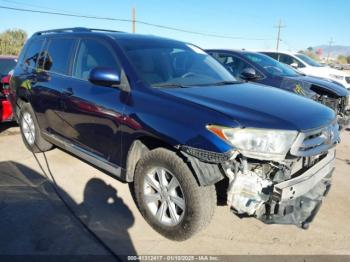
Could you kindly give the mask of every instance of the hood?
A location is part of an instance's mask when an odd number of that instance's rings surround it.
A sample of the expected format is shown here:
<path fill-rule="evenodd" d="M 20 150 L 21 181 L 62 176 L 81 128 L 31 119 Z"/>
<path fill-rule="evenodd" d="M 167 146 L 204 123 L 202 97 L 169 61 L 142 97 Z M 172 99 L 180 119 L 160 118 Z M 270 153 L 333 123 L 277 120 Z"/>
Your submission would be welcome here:
<path fill-rule="evenodd" d="M 240 127 L 248 127 L 289 130 L 297 130 L 299 131 L 319 128 L 328 124 L 335 119 L 335 114 L 331 109 L 309 99 L 279 89 L 255 84 L 246 83 L 242 84 L 238 84 L 222 86 L 214 86 L 179 88 L 162 88 L 158 90 L 177 97 L 219 112 L 239 123 Z M 219 124 L 219 119 L 217 123 L 207 123 L 210 124 Z"/>
<path fill-rule="evenodd" d="M 324 70 L 330 74 L 337 75 L 341 76 L 348 77 L 350 76 L 349 74 L 343 71 L 336 69 L 328 67 L 322 67 Z"/>
<path fill-rule="evenodd" d="M 347 77 L 349 77 L 350 75 L 344 72 L 343 71 L 328 67 L 316 67 L 308 66 L 310 67 L 306 67 L 305 70 L 308 71 L 315 73 L 317 73 L 318 76 L 325 77 L 329 77 L 330 74 L 335 75 Z"/>
<path fill-rule="evenodd" d="M 316 85 L 326 90 L 335 94 L 339 97 L 349 96 L 349 93 L 345 87 L 338 83 L 331 80 L 328 80 L 323 78 L 307 76 L 301 76 L 299 77 L 292 77 L 289 79 L 293 80 L 293 79 L 301 83 L 309 84 L 312 85 Z"/>

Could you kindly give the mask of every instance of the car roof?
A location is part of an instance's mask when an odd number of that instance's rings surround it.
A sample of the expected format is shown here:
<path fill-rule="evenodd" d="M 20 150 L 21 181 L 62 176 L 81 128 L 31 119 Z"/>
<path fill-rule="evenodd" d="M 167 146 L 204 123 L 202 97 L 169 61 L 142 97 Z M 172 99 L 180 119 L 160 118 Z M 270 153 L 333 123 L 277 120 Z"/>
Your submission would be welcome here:
<path fill-rule="evenodd" d="M 282 54 L 293 55 L 293 56 L 297 54 L 296 52 L 287 51 L 283 51 L 269 50 L 260 50 L 256 52 L 267 53 L 277 53 Z"/>
<path fill-rule="evenodd" d="M 206 49 L 204 50 L 208 52 L 213 51 L 218 51 L 231 52 L 239 54 L 252 53 L 258 53 L 253 51 L 248 50 L 232 49 L 218 48 L 214 48 L 216 49 Z"/>
<path fill-rule="evenodd" d="M 66 28 L 49 30 L 43 31 L 39 31 L 33 34 L 33 37 L 48 36 L 48 37 L 53 36 L 63 36 L 81 34 L 89 34 L 96 36 L 103 35 L 108 36 L 114 39 L 139 40 L 155 40 L 172 41 L 181 42 L 176 40 L 168 38 L 158 37 L 160 36 L 149 35 L 130 33 L 119 31 L 104 29 L 87 28 L 81 27 L 76 27 L 74 28 Z"/>

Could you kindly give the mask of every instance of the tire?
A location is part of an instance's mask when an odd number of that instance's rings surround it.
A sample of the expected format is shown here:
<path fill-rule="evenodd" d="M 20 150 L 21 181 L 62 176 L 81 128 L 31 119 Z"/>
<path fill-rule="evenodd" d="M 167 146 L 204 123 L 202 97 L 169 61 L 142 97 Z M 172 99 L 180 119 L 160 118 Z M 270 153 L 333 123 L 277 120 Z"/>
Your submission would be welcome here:
<path fill-rule="evenodd" d="M 136 202 L 141 213 L 147 222 L 160 234 L 169 239 L 179 241 L 183 241 L 191 237 L 209 224 L 215 212 L 217 200 L 216 195 L 215 186 L 209 186 L 203 187 L 199 186 L 192 172 L 183 160 L 173 152 L 163 148 L 159 148 L 151 151 L 141 158 L 137 164 L 134 179 L 134 187 Z M 165 177 L 166 190 L 161 189 L 160 176 L 159 174 L 163 175 L 163 182 Z M 167 203 L 165 208 L 161 209 L 163 201 Z M 175 183 L 174 176 L 179 184 L 176 188 Z M 151 198 L 153 201 L 146 201 Z M 159 210 L 166 210 L 163 213 Z M 150 184 L 150 176 L 152 182 Z M 158 187 L 158 191 L 154 188 Z M 157 216 L 157 214 L 165 214 Z"/>
<path fill-rule="evenodd" d="M 36 117 L 32 108 L 29 103 L 22 103 L 20 110 L 19 119 L 19 124 L 23 141 L 28 150 L 32 151 L 34 153 L 45 152 L 52 149 L 53 145 L 47 141 L 42 137 L 38 123 Z"/>

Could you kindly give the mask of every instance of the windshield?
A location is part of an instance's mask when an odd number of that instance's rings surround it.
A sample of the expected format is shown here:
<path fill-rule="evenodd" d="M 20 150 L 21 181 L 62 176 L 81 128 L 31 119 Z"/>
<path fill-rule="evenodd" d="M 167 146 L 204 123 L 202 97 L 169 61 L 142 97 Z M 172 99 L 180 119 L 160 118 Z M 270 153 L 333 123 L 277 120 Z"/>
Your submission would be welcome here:
<path fill-rule="evenodd" d="M 236 82 L 236 79 L 216 60 L 200 49 L 192 45 L 171 40 L 147 39 L 118 39 L 118 42 L 124 50 L 129 60 L 143 80 L 153 87 L 174 87 L 204 85 L 209 85 L 213 84 Z"/>
<path fill-rule="evenodd" d="M 303 54 L 296 54 L 295 56 L 299 58 L 306 63 L 311 66 L 316 67 L 321 67 L 323 66 L 309 57 Z"/>
<path fill-rule="evenodd" d="M 0 59 L 0 72 L 1 76 L 5 76 L 6 75 L 13 69 L 14 69 L 14 68 L 16 64 L 16 59 Z"/>
<path fill-rule="evenodd" d="M 301 76 L 296 71 L 287 65 L 283 64 L 272 58 L 266 55 L 255 53 L 247 53 L 243 54 L 246 58 L 252 62 L 257 64 L 264 68 L 267 72 L 274 76 L 288 77 Z"/>

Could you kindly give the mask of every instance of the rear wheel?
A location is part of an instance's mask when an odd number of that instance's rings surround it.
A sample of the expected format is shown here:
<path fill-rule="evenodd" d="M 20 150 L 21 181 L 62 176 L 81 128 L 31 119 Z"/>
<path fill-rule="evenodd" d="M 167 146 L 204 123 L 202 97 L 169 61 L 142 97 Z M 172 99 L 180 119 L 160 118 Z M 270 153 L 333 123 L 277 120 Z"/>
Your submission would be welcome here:
<path fill-rule="evenodd" d="M 26 147 L 31 151 L 35 153 L 48 151 L 54 146 L 42 137 L 42 136 L 33 110 L 29 103 L 23 103 L 20 110 L 19 121 L 20 128 L 23 141 Z"/>
<path fill-rule="evenodd" d="M 135 193 L 137 203 L 141 213 L 149 224 L 158 232 L 169 239 L 181 241 L 187 239 L 209 224 L 216 208 L 216 194 L 214 186 L 200 187 L 191 171 L 181 158 L 175 153 L 165 149 L 160 148 L 151 151 L 142 158 L 137 165 L 134 179 Z"/>

